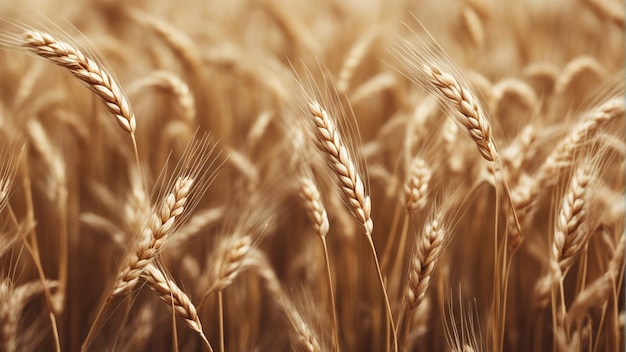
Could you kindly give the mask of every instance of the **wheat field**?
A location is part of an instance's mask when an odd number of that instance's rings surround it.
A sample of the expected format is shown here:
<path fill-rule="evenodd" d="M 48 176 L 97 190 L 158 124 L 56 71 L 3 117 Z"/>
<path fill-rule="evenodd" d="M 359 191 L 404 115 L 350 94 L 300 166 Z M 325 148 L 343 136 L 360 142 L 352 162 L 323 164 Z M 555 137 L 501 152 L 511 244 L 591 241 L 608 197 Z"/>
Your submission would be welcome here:
<path fill-rule="evenodd" d="M 623 351 L 625 347 L 624 260 L 625 103 L 624 94 L 624 4 L 616 0 L 414 0 L 259 0 L 207 1 L 27 0 L 18 6 L 7 0 L 0 3 L 0 351 Z"/>

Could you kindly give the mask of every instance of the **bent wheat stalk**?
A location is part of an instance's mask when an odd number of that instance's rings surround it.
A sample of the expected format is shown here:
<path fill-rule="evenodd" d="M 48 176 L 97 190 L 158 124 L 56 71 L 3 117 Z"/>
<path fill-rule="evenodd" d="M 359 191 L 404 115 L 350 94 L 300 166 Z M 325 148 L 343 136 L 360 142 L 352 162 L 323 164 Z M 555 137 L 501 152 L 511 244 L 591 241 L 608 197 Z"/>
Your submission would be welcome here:
<path fill-rule="evenodd" d="M 126 294 L 133 289 L 148 265 L 162 250 L 164 244 L 175 230 L 177 225 L 176 220 L 184 214 L 185 207 L 194 182 L 192 177 L 179 177 L 176 181 L 172 191 L 162 201 L 158 208 L 153 211 L 147 224 L 141 233 L 137 243 L 131 252 L 126 255 L 122 269 L 118 274 L 113 287 L 105 301 L 101 306 L 82 346 L 82 351 L 86 351 L 89 346 L 96 325 L 107 304 L 115 297 Z"/>

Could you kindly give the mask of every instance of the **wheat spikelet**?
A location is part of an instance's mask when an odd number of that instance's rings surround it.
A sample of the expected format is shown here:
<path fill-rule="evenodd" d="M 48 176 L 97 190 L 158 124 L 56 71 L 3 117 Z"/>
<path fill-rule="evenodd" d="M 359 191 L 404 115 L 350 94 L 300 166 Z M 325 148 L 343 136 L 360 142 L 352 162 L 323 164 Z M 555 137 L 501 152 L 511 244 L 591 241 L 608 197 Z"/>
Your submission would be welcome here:
<path fill-rule="evenodd" d="M 297 340 L 304 351 L 309 352 L 321 352 L 322 350 L 319 342 L 312 330 L 303 318 L 295 308 L 292 304 L 285 302 L 283 305 L 292 327 L 294 330 Z"/>
<path fill-rule="evenodd" d="M 442 254 L 445 247 L 445 235 L 446 231 L 442 223 L 442 215 L 439 214 L 425 225 L 423 232 L 416 241 L 416 245 L 411 259 L 407 284 L 404 293 L 404 298 L 410 310 L 416 309 L 424 299 L 438 261 Z"/>
<path fill-rule="evenodd" d="M 127 15 L 141 25 L 152 32 L 168 46 L 172 51 L 181 61 L 186 69 L 197 70 L 201 67 L 201 55 L 197 46 L 188 35 L 178 28 L 164 19 L 155 16 L 148 13 L 122 7 L 120 12 Z"/>
<path fill-rule="evenodd" d="M 370 47 L 379 33 L 373 29 L 364 33 L 358 38 L 350 49 L 342 64 L 338 77 L 337 89 L 339 93 L 347 93 L 350 86 L 350 81 L 359 65 L 362 62 Z"/>
<path fill-rule="evenodd" d="M 374 97 L 378 94 L 393 89 L 398 83 L 396 76 L 389 72 L 382 72 L 372 77 L 362 84 L 355 88 L 354 92 L 350 96 L 350 100 L 353 104 L 357 104 L 368 101 L 368 99 Z"/>
<path fill-rule="evenodd" d="M 46 288 L 50 289 L 58 286 L 58 282 L 48 280 L 43 283 L 39 281 L 30 282 L 16 287 L 11 280 L 4 278 L 0 278 L 0 346 L 3 351 L 9 352 L 18 351 L 26 347 L 20 345 L 20 336 L 25 336 L 25 331 L 34 328 L 31 326 L 25 327 L 20 325 L 20 320 L 25 306 L 34 296 L 42 292 Z"/>
<path fill-rule="evenodd" d="M 92 92 L 102 99 L 107 109 L 113 114 L 121 128 L 132 135 L 136 129 L 136 121 L 129 102 L 119 85 L 106 70 L 101 67 L 97 62 L 83 54 L 80 50 L 68 43 L 59 40 L 47 33 L 35 31 L 27 31 L 22 36 L 22 46 L 35 54 L 55 64 L 65 68 L 77 78 L 85 83 Z"/>
<path fill-rule="evenodd" d="M 626 250 L 626 236 L 622 233 L 614 247 L 614 251 L 605 273 L 599 278 L 590 284 L 576 296 L 567 313 L 569 319 L 572 324 L 581 322 L 590 307 L 596 304 L 603 303 L 610 298 L 614 290 L 618 288 L 616 286 L 621 275 L 623 279 L 624 265 L 624 261 Z"/>
<path fill-rule="evenodd" d="M 373 231 L 373 222 L 371 218 L 371 201 L 369 196 L 365 192 L 365 187 L 362 181 L 355 164 L 338 131 L 333 120 L 317 101 L 308 104 L 309 110 L 313 118 L 320 149 L 324 152 L 331 168 L 334 172 L 337 178 L 343 194 L 347 200 L 354 216 L 363 224 L 366 235 L 370 236 Z"/>

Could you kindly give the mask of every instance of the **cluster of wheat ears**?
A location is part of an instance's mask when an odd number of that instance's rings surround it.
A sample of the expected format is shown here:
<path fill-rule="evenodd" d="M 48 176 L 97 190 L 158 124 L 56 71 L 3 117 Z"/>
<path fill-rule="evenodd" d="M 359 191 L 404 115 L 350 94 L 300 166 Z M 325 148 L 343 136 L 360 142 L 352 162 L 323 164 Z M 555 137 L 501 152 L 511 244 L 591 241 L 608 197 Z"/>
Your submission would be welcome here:
<path fill-rule="evenodd" d="M 288 351 L 619 351 L 624 349 L 624 152 L 624 9 L 618 0 L 303 1 L 81 1 L 26 1 L 41 14 L 0 2 L 0 301 L 0 351 Z"/>

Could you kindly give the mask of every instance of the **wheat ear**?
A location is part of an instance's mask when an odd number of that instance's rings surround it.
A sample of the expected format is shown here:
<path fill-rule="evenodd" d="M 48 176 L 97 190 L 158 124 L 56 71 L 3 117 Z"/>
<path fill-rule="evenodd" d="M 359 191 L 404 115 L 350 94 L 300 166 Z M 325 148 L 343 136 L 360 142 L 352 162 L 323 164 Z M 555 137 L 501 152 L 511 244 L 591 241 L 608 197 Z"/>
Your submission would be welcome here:
<path fill-rule="evenodd" d="M 113 114 L 121 128 L 130 134 L 134 148 L 137 165 L 139 165 L 137 146 L 135 136 L 136 120 L 129 101 L 122 91 L 121 87 L 109 73 L 94 60 L 87 56 L 77 48 L 66 42 L 59 40 L 48 33 L 30 30 L 23 33 L 21 45 L 31 52 L 57 65 L 65 68 L 78 79 L 86 84 L 89 89 L 104 102 L 107 109 Z"/>
<path fill-rule="evenodd" d="M 464 127 L 476 144 L 483 158 L 494 163 L 498 162 L 498 156 L 493 138 L 491 132 L 490 124 L 474 95 L 466 88 L 461 86 L 455 78 L 450 74 L 432 65 L 425 65 L 423 69 L 426 73 L 429 81 L 455 109 L 454 117 L 458 124 Z"/>
<path fill-rule="evenodd" d="M 552 254 L 558 276 L 560 279 L 566 273 L 573 263 L 576 256 L 582 249 L 587 238 L 585 229 L 581 225 L 583 224 L 587 208 L 587 202 L 586 197 L 592 177 L 591 163 L 586 163 L 577 169 L 573 176 L 568 189 L 561 203 L 561 207 L 556 220 L 555 227 L 554 240 L 552 246 Z"/>
<path fill-rule="evenodd" d="M 354 162 L 337 129 L 333 120 L 328 113 L 318 102 L 313 102 L 308 105 L 311 114 L 316 128 L 320 149 L 324 152 L 327 157 L 329 165 L 332 169 L 337 177 L 342 192 L 349 204 L 353 214 L 361 223 L 364 227 L 366 235 L 371 236 L 373 229 L 373 222 L 371 218 L 371 201 L 369 196 L 365 192 L 365 188 Z"/>
<path fill-rule="evenodd" d="M 408 276 L 408 282 L 404 293 L 404 297 L 409 309 L 413 310 L 423 301 L 437 263 L 442 254 L 445 247 L 445 230 L 442 223 L 442 217 L 441 214 L 425 225 L 423 234 L 417 239 L 414 253 L 412 256 Z"/>
<path fill-rule="evenodd" d="M 511 198 L 515 213 L 520 223 L 524 223 L 531 217 L 531 213 L 538 199 L 542 188 L 554 185 L 558 180 L 560 171 L 572 165 L 576 160 L 576 154 L 597 132 L 603 126 L 620 116 L 624 116 L 625 105 L 622 97 L 612 97 L 586 114 L 583 118 L 564 139 L 560 141 L 542 165 L 535 176 L 521 179 L 517 186 L 511 191 Z M 518 230 L 514 218 L 510 215 L 508 219 L 509 243 L 509 249 L 512 253 L 520 246 L 523 240 L 523 233 Z"/>
<path fill-rule="evenodd" d="M 248 253 L 253 246 L 253 241 L 251 236 L 247 235 L 234 235 L 221 241 L 218 247 L 215 261 L 212 266 L 213 270 L 211 277 L 215 280 L 212 285 L 207 294 L 214 291 L 221 291 L 230 286 L 241 271 L 245 268 L 244 264 Z"/>
<path fill-rule="evenodd" d="M 326 235 L 329 230 L 329 224 L 327 212 L 322 202 L 320 192 L 312 179 L 307 177 L 300 178 L 300 194 L 306 205 L 307 212 L 322 243 L 324 253 L 328 284 L 331 301 L 331 305 L 333 321 L 333 331 L 332 333 L 336 351 L 340 351 L 338 336 L 338 322 L 336 305 L 332 280 L 331 270 Z"/>
<path fill-rule="evenodd" d="M 432 172 L 431 170 L 423 159 L 419 157 L 415 157 L 411 163 L 409 177 L 404 186 L 404 203 L 407 213 L 413 213 L 424 208 L 427 203 L 427 195 L 429 182 L 432 176 Z"/>
<path fill-rule="evenodd" d="M 176 219 L 183 214 L 194 180 L 188 177 L 179 177 L 175 183 L 172 192 L 168 194 L 162 201 L 158 208 L 151 214 L 149 222 L 143 232 L 141 238 L 131 253 L 127 257 L 126 264 L 122 270 L 118 275 L 113 290 L 111 291 L 110 298 L 126 293 L 134 287 L 146 266 L 160 253 L 165 242 L 174 231 L 175 227 Z"/>
<path fill-rule="evenodd" d="M 214 351 L 202 330 L 202 326 L 198 316 L 196 308 L 187 295 L 177 286 L 175 282 L 170 279 L 166 278 L 159 268 L 151 263 L 144 268 L 143 272 L 145 275 L 149 286 L 159 297 L 163 301 L 169 306 L 173 307 L 177 315 L 183 318 L 186 324 L 193 330 L 201 336 L 209 351 Z"/>

